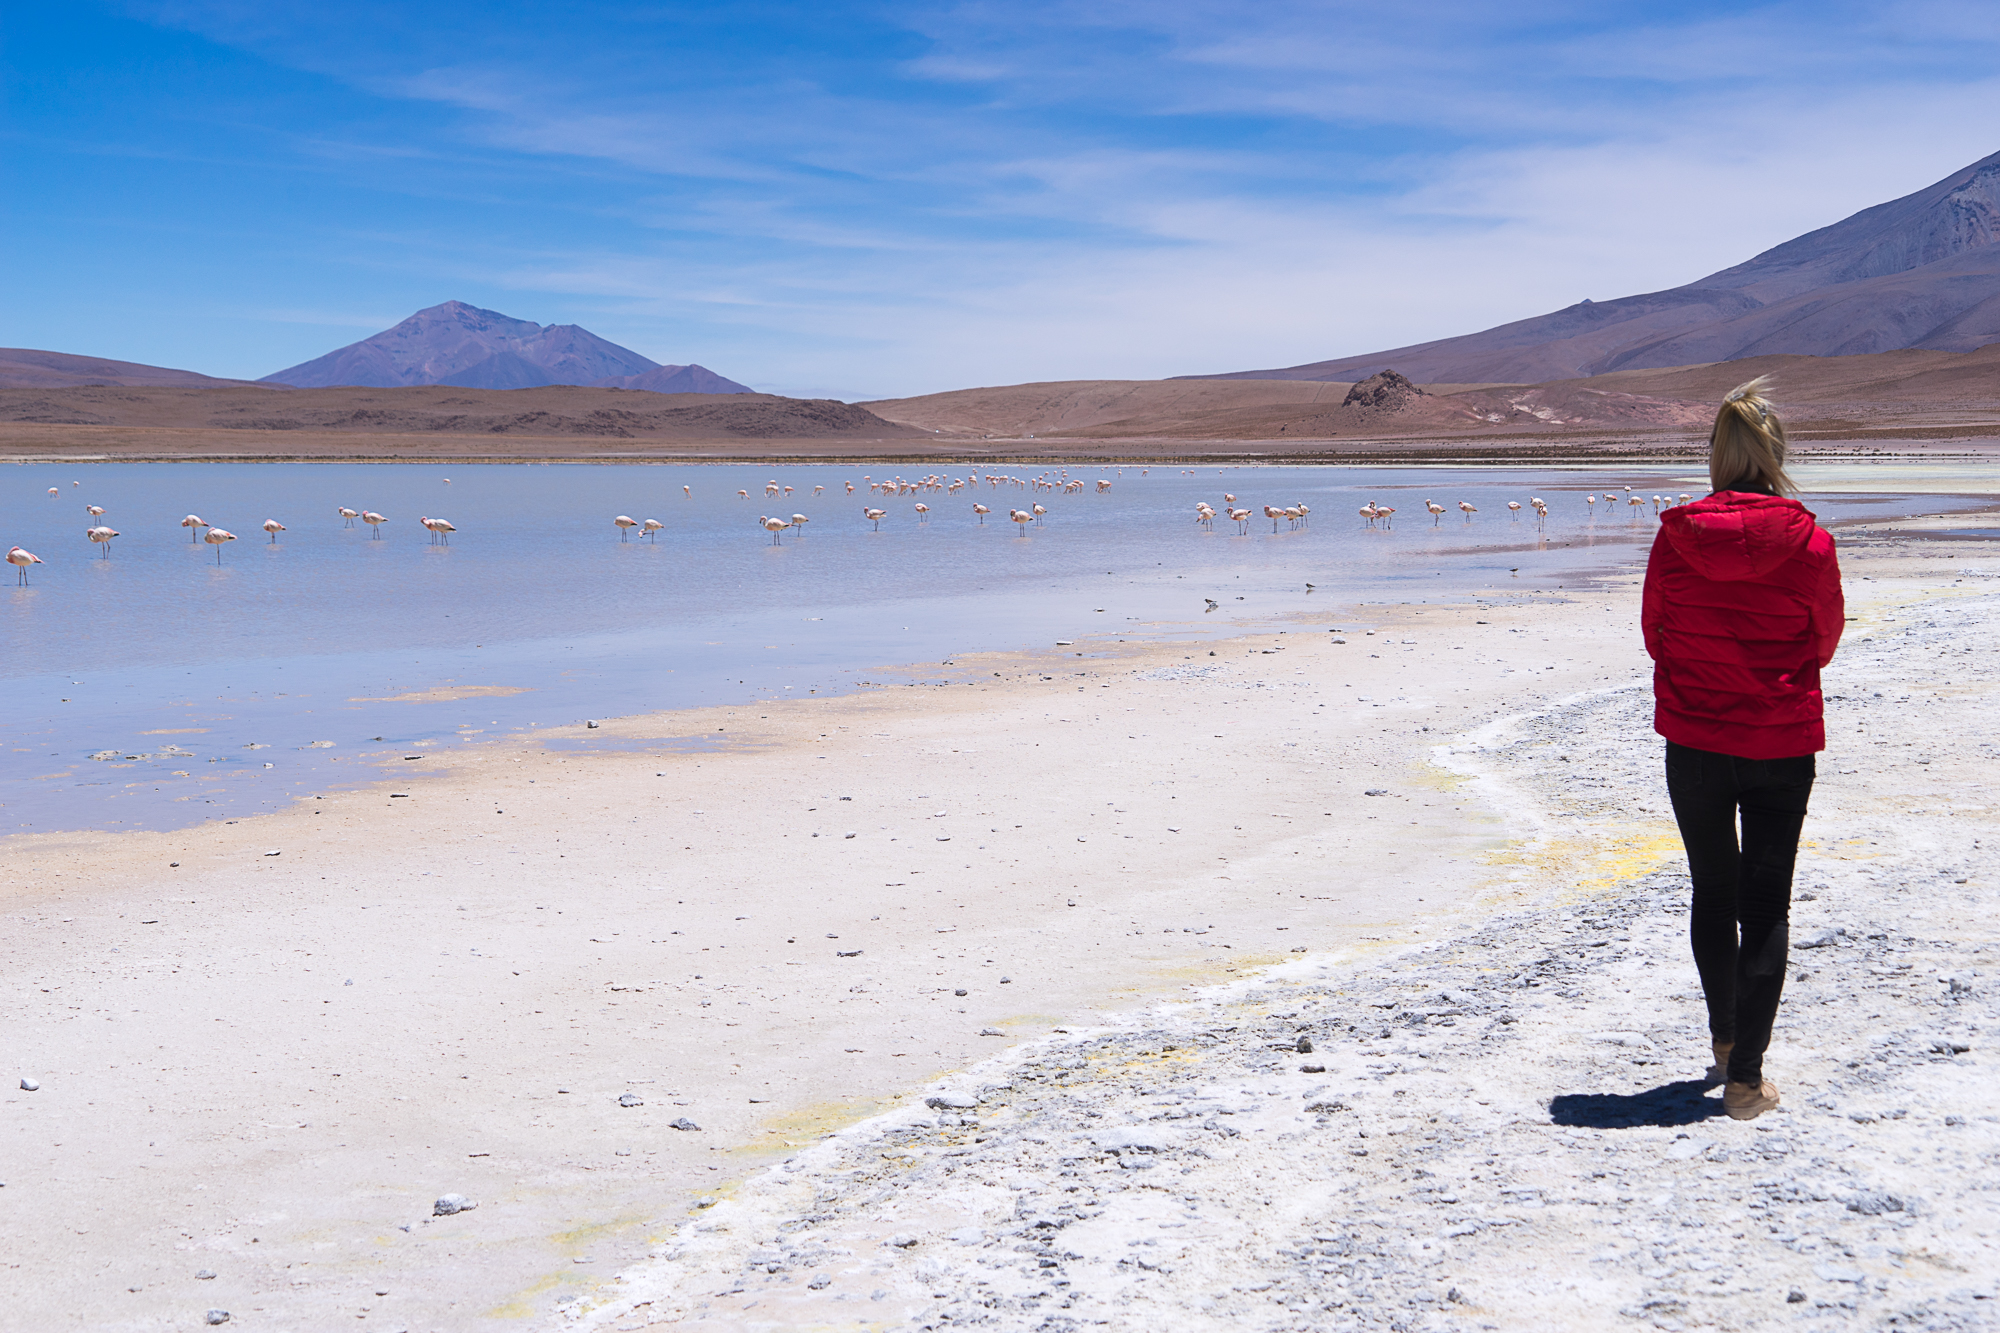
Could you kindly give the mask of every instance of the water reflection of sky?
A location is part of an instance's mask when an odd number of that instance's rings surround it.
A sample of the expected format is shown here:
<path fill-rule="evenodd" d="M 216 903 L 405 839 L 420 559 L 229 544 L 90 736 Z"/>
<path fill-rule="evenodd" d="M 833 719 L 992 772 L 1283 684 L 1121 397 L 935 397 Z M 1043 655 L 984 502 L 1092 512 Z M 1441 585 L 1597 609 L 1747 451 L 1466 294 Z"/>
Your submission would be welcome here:
<path fill-rule="evenodd" d="M 423 770 L 423 755 L 533 727 L 707 703 L 826 693 L 966 652 L 1050 648 L 1057 639 L 1217 635 L 1371 601 L 1450 600 L 1478 591 L 1552 589 L 1640 559 L 1655 527 L 1651 505 L 1627 507 L 1623 490 L 1700 493 L 1687 468 L 1602 470 L 1385 468 L 1071 469 L 1073 477 L 1115 484 L 1074 496 L 1006 487 L 879 499 L 862 486 L 889 468 L 533 465 L 58 464 L 16 466 L 5 474 L 0 542 L 25 545 L 47 561 L 0 598 L 11 704 L 0 738 L 0 831 L 177 825 L 280 806 L 299 793 Z M 1984 507 L 1980 498 L 1859 491 L 1845 472 L 1808 500 L 1827 523 Z M 1309 504 L 1309 523 L 1194 526 L 1195 500 L 1221 505 L 1226 491 L 1245 506 Z M 220 557 L 177 525 L 190 512 L 239 534 Z M 621 540 L 610 519 L 621 513 L 666 524 L 656 541 Z M 755 519 L 799 512 L 812 522 L 774 547 Z M 338 505 L 390 514 L 381 539 L 338 518 Z M 1504 507 L 1534 493 L 1551 503 L 1546 531 Z M 449 547 L 430 546 L 418 515 L 445 515 L 458 527 Z M 1364 525 L 1355 509 L 1369 499 L 1397 507 L 1392 528 Z M 119 529 L 107 560 L 82 535 L 92 521 Z M 1051 512 L 1023 534 L 1004 515 L 1035 502 Z M 878 533 L 860 515 L 865 502 L 890 511 Z M 267 517 L 287 525 L 274 545 L 259 528 Z M 769 478 L 796 488 L 767 501 Z M 1617 505 L 1583 499 L 1617 487 Z M 974 501 L 996 511 L 979 525 Z"/>

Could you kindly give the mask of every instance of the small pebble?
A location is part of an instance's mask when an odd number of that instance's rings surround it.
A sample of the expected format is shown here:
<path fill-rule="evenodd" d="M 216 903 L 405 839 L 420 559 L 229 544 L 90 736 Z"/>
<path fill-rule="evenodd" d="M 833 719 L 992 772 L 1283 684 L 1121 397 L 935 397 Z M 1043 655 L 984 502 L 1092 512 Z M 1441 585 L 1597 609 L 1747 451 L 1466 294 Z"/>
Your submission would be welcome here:
<path fill-rule="evenodd" d="M 217 1309 L 209 1309 L 205 1316 L 205 1322 L 210 1325 L 218 1325 L 228 1322 L 232 1316 L 227 1310 Z"/>
<path fill-rule="evenodd" d="M 628 1093 L 620 1096 L 617 1103 L 622 1107 L 635 1107 L 644 1105 L 642 1098 L 634 1094 Z"/>
<path fill-rule="evenodd" d="M 460 1194 L 453 1193 L 440 1197 L 435 1201 L 433 1216 L 449 1216 L 476 1208 L 477 1204 Z"/>
<path fill-rule="evenodd" d="M 1374 788 L 1376 789 L 1366 789 L 1363 795 L 1371 797 L 1388 795 L 1387 789 Z"/>
<path fill-rule="evenodd" d="M 963 997 L 968 994 L 968 990 L 960 988 L 954 991 L 955 996 Z"/>
<path fill-rule="evenodd" d="M 1314 1052 L 1314 1044 L 1309 1036 L 1302 1035 L 1298 1038 L 1295 1049 L 1297 1053 L 1308 1054 Z"/>
<path fill-rule="evenodd" d="M 700 1126 L 687 1117 L 679 1117 L 669 1123 L 669 1127 L 681 1131 L 698 1131 Z"/>
<path fill-rule="evenodd" d="M 217 1276 L 213 1270 L 203 1269 L 197 1271 L 194 1276 L 198 1280 L 212 1280 Z"/>
<path fill-rule="evenodd" d="M 892 1236 L 885 1242 L 888 1246 L 905 1249 L 913 1247 L 918 1244 L 918 1238 L 907 1233 L 900 1233 Z"/>
<path fill-rule="evenodd" d="M 33 1078 L 23 1077 L 20 1081 L 20 1089 L 31 1092 L 39 1090 L 40 1086 L 39 1082 Z"/>

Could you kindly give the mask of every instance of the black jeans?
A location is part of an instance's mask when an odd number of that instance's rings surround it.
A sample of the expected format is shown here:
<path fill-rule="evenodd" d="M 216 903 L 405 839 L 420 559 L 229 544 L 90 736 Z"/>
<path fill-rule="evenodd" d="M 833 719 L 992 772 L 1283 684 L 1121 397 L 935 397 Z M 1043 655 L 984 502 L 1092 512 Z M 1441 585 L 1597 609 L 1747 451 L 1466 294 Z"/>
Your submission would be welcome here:
<path fill-rule="evenodd" d="M 1728 1081 L 1758 1084 L 1784 984 L 1792 880 L 1799 837 L 1815 775 L 1814 755 L 1756 761 L 1667 743 L 1666 774 L 1669 795 L 1688 856 L 1692 885 L 1689 938 L 1707 1002 L 1711 1034 L 1716 1041 L 1735 1041 L 1727 1072 Z"/>

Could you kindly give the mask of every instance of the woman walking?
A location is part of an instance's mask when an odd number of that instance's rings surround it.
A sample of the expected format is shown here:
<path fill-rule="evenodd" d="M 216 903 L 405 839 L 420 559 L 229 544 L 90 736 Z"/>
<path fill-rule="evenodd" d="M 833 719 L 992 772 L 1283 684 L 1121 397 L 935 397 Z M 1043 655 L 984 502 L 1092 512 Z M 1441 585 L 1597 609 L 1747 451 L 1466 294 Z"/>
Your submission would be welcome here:
<path fill-rule="evenodd" d="M 1783 425 L 1764 396 L 1761 376 L 1729 393 L 1717 415 L 1711 436 L 1710 497 L 1666 511 L 1649 558 L 1641 622 L 1647 650 L 1655 662 L 1656 729 L 1665 739 L 1667 789 L 1688 855 L 1692 887 L 1690 938 L 1707 1005 L 1716 1067 L 1709 1076 L 1723 1079 L 1726 1114 L 1747 1121 L 1778 1105 L 1779 1090 L 1763 1077 L 1763 1062 L 1784 985 L 1793 866 L 1820 750 L 1826 748 L 1819 671 L 1832 660 L 1845 620 L 1833 539 L 1798 501 L 1784 464 L 1787 448 Z"/>

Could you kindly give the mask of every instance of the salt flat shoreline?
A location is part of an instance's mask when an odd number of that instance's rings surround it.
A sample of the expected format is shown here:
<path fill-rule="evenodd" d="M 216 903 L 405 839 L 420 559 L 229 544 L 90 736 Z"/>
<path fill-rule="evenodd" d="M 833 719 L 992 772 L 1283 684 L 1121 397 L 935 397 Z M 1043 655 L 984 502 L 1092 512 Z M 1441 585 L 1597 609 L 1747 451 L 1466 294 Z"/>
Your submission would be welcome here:
<path fill-rule="evenodd" d="M 634 1289 L 717 1292 L 744 1279 L 754 1224 L 703 1234 L 701 1279 L 659 1277 L 681 1216 L 715 1227 L 738 1205 L 790 1235 L 771 1182 L 820 1180 L 818 1157 L 761 1178 L 768 1164 L 1013 1048 L 1070 1051 L 1063 1037 L 1270 967 L 1338 968 L 1534 907 L 1548 892 L 1604 892 L 1665 866 L 1664 804 L 1643 761 L 1658 745 L 1626 706 L 1645 676 L 1629 578 L 1602 592 L 1435 607 L 1369 607 L 1216 646 L 1094 644 L 1030 658 L 956 659 L 954 685 L 618 720 L 604 728 L 631 751 L 562 754 L 534 738 L 479 747 L 431 782 L 336 794 L 275 816 L 161 834 L 46 836 L 0 843 L 10 1057 L 42 1090 L 0 1092 L 9 1139 L 0 1209 L 9 1307 L 44 1327 L 181 1328 L 212 1306 L 279 1328 L 357 1314 L 418 1330 L 587 1310 L 624 1321 Z M 1598 758 L 1570 757 L 1609 807 L 1592 819 L 1614 846 L 1636 821 L 1649 851 L 1603 864 L 1544 856 L 1532 811 L 1551 794 L 1458 771 L 1435 746 L 1574 697 L 1623 701 L 1603 722 Z M 921 1231 L 865 1293 L 934 1322 L 974 1289 L 935 1265 L 944 1241 Z M 736 1307 L 646 1306 L 647 1319 L 882 1321 L 891 1306 L 759 1314 Z M 1933 596 L 1942 563 L 1874 553 L 1881 606 Z M 827 1301 L 857 1295 L 850 1273 L 821 1288 L 781 1256 L 764 1286 Z M 1183 1287 L 1146 1277 L 1154 1317 L 1220 1320 Z M 1539 1053 L 1508 1103 L 1549 1119 Z M 1157 1078 L 1078 1091 L 1103 1118 Z M 885 1200 L 944 1197 L 913 1171 L 871 1185 Z M 1048 1310 L 980 1305 L 999 1326 L 1039 1327 Z M 480 1208 L 430 1222 L 430 1200 L 455 1191 Z M 1230 1243 L 1222 1261 L 1269 1267 L 1268 1249 Z M 881 1246 L 845 1245 L 856 1273 L 883 1263 Z M 1648 953 L 1662 972 L 1684 963 L 1671 939 Z M 1296 1185 L 1324 1195 L 1330 1174 L 1293 1168 Z M 1081 1168 L 1027 1156 L 1025 1178 Z M 1264 997 L 1224 996 L 1200 1004 L 1273 1007 Z M 1523 1035 L 1556 1016 L 1515 1016 Z"/>

